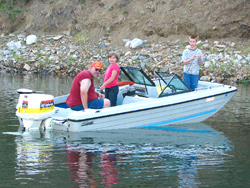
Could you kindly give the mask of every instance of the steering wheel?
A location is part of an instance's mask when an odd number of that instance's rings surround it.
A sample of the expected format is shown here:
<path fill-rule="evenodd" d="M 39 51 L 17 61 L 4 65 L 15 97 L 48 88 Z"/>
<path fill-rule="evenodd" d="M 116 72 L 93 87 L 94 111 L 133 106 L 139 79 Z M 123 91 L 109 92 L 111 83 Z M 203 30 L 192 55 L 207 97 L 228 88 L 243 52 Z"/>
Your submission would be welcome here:
<path fill-rule="evenodd" d="M 175 86 L 170 84 L 169 87 L 171 89 L 172 93 L 176 93 L 176 87 Z"/>

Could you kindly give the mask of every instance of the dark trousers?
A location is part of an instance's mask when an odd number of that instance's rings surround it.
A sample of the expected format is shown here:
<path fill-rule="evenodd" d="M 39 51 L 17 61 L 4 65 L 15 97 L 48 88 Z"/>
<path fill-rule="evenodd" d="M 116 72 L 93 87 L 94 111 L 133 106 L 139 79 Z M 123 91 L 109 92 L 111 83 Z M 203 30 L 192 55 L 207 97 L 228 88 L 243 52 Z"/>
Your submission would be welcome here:
<path fill-rule="evenodd" d="M 116 106 L 118 91 L 119 93 L 119 88 L 117 84 L 116 86 L 114 86 L 110 88 L 105 88 L 105 98 L 109 99 L 111 103 L 111 106 Z"/>
<path fill-rule="evenodd" d="M 183 77 L 184 82 L 193 90 L 194 90 L 198 87 L 199 75 L 196 75 L 188 74 L 184 72 Z"/>

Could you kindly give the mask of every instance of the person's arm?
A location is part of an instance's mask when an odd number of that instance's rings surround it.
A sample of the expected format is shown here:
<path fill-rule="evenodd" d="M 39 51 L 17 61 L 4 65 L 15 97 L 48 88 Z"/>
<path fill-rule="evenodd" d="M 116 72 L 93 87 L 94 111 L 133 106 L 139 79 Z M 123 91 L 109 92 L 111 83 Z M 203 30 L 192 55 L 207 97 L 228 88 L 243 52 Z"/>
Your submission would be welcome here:
<path fill-rule="evenodd" d="M 110 78 L 105 82 L 104 82 L 100 88 L 100 89 L 102 92 L 105 88 L 105 86 L 112 82 L 115 78 L 118 72 L 117 70 L 113 70 Z"/>
<path fill-rule="evenodd" d="M 198 57 L 199 64 L 202 65 L 203 64 L 202 57 L 201 55 L 197 55 Z"/>
<path fill-rule="evenodd" d="M 196 56 L 193 56 L 187 60 L 183 61 L 183 64 L 186 65 L 196 58 Z"/>
<path fill-rule="evenodd" d="M 91 80 L 89 79 L 83 79 L 80 83 L 80 93 L 82 104 L 84 108 L 84 109 L 88 109 L 88 91 L 91 85 Z"/>

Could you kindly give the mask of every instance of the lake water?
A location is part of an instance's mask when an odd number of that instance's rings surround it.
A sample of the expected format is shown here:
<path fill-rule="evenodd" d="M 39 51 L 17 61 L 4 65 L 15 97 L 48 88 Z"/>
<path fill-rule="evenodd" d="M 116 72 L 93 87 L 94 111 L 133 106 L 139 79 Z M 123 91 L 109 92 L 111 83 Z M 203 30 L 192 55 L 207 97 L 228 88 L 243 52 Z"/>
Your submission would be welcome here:
<path fill-rule="evenodd" d="M 0 149 L 0 187 L 110 187 L 229 187 L 250 187 L 250 104 L 250 85 L 239 85 L 237 93 L 223 109 L 205 122 L 194 124 L 188 124 L 164 127 L 160 130 L 136 129 L 75 133 L 67 133 L 52 131 L 41 132 L 37 131 L 23 132 L 19 131 L 19 123 L 15 113 L 15 108 L 18 98 L 17 89 L 22 88 L 45 91 L 45 93 L 56 96 L 69 93 L 72 79 L 68 77 L 59 78 L 54 76 L 28 75 L 14 75 L 0 72 Z"/>

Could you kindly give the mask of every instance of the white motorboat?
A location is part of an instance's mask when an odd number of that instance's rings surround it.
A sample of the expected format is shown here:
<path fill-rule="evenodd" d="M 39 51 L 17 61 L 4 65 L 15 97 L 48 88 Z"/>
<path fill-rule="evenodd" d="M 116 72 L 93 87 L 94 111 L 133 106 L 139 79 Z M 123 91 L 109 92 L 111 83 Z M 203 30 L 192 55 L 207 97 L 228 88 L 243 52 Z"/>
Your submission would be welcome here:
<path fill-rule="evenodd" d="M 194 123 L 203 121 L 216 113 L 233 97 L 238 88 L 232 86 L 216 83 L 204 82 L 200 81 L 197 89 L 193 91 L 187 86 L 177 74 L 165 72 L 156 71 L 157 78 L 150 78 L 141 68 L 129 67 L 121 67 L 120 83 L 117 106 L 98 110 L 93 109 L 85 111 L 73 111 L 65 103 L 68 95 L 60 96 L 55 98 L 51 95 L 42 94 L 38 92 L 22 89 L 18 90 L 20 95 L 16 113 L 21 125 L 26 129 L 51 129 L 74 132 L 103 130 L 135 128 L 147 128 L 171 124 Z"/>

